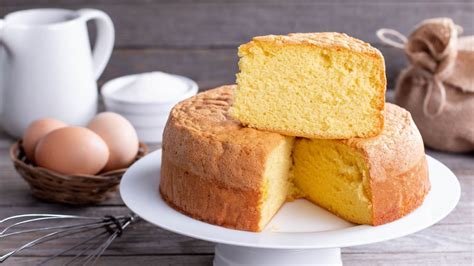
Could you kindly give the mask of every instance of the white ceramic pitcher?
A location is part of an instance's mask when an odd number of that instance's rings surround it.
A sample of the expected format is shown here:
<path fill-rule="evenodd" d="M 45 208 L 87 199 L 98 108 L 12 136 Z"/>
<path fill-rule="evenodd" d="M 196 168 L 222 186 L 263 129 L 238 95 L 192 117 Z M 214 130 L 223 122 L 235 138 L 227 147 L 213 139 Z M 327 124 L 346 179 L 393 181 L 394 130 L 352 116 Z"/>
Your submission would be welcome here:
<path fill-rule="evenodd" d="M 114 38 L 114 28 L 110 17 L 100 10 L 84 9 L 76 11 L 61 9 L 32 9 L 8 14 L 4 20 L 0 20 L 0 86 L 2 90 L 3 114 L 1 122 L 5 131 L 11 135 L 21 137 L 28 124 L 34 120 L 45 117 L 56 118 L 72 125 L 85 125 L 93 117 L 97 110 L 98 94 L 96 81 L 103 71 L 110 57 L 113 48 Z M 95 20 L 97 28 L 97 38 L 92 52 L 91 51 L 86 23 L 90 20 Z"/>

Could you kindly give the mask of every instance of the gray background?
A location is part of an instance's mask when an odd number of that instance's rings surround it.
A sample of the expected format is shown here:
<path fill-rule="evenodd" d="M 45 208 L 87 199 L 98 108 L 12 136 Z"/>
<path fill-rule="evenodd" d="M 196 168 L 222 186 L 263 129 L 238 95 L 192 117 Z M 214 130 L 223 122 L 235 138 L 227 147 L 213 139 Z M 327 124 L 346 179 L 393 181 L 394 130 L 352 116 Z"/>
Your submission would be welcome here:
<path fill-rule="evenodd" d="M 401 51 L 381 44 L 375 35 L 377 29 L 383 27 L 396 29 L 406 35 L 423 19 L 444 16 L 448 16 L 464 27 L 466 33 L 474 34 L 474 0 L 445 1 L 439 0 L 366 0 L 360 1 L 338 0 L 325 0 L 315 1 L 303 0 L 287 1 L 281 0 L 243 1 L 229 0 L 225 1 L 211 0 L 182 0 L 178 1 L 166 0 L 39 0 L 0 0 L 0 16 L 16 10 L 38 7 L 61 7 L 73 9 L 87 7 L 100 9 L 108 13 L 113 19 L 116 29 L 116 41 L 114 54 L 100 81 L 103 81 L 122 75 L 157 70 L 189 76 L 197 81 L 202 89 L 206 89 L 223 84 L 234 83 L 237 67 L 236 49 L 238 45 L 247 42 L 252 36 L 268 34 L 284 34 L 290 32 L 335 31 L 343 32 L 371 43 L 382 51 L 386 59 L 389 88 L 393 88 L 398 72 L 405 64 L 405 57 Z"/>

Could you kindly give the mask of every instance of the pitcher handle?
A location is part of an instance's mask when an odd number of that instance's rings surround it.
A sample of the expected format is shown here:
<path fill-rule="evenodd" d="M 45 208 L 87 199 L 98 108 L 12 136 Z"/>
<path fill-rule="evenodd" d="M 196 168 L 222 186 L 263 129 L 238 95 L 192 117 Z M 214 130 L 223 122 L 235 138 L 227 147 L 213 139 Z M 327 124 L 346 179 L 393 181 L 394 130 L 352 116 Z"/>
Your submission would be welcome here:
<path fill-rule="evenodd" d="M 0 19 L 0 60 L 2 60 L 2 46 L 4 45 L 3 43 L 2 36 L 3 30 L 5 23 L 3 19 Z M 3 109 L 4 103 L 4 99 L 3 101 L 4 96 L 3 91 L 4 90 L 3 86 L 0 81 L 0 114 L 1 114 L 5 111 Z M 0 80 L 4 79 L 4 74 L 0 73 Z M 3 115 L 0 115 L 0 117 L 3 116 Z"/>
<path fill-rule="evenodd" d="M 0 19 L 0 46 L 2 43 L 2 32 L 4 25 L 4 20 L 2 19 Z"/>
<path fill-rule="evenodd" d="M 93 62 L 94 72 L 96 80 L 100 77 L 106 66 L 110 58 L 113 48 L 114 44 L 115 34 L 114 27 L 111 18 L 104 12 L 99 10 L 93 9 L 81 9 L 77 11 L 79 12 L 81 18 L 85 21 L 91 20 L 95 20 L 97 29 L 97 33 L 96 40 L 92 53 L 92 58 Z"/>

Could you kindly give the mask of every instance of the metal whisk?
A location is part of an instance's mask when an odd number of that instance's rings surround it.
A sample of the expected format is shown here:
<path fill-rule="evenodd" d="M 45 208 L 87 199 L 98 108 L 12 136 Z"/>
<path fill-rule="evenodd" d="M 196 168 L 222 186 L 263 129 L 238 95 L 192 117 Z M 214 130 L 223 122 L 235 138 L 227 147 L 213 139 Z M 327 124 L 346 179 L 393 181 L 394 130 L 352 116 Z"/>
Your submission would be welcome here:
<path fill-rule="evenodd" d="M 43 265 L 48 263 L 61 256 L 70 256 L 70 260 L 64 263 L 66 265 L 93 265 L 97 260 L 117 237 L 120 237 L 124 230 L 132 223 L 140 219 L 136 214 L 132 213 L 125 216 L 115 216 L 93 217 L 70 215 L 46 214 L 28 214 L 12 216 L 0 221 L 0 246 L 3 239 L 28 234 L 35 235 L 39 233 L 42 235 L 3 255 L 0 253 L 0 263 L 4 262 L 9 258 L 26 249 L 54 240 L 79 234 L 91 234 L 91 236 L 77 243 L 42 261 L 39 265 Z M 54 226 L 45 226 L 29 229 L 23 228 L 39 222 L 55 222 Z"/>

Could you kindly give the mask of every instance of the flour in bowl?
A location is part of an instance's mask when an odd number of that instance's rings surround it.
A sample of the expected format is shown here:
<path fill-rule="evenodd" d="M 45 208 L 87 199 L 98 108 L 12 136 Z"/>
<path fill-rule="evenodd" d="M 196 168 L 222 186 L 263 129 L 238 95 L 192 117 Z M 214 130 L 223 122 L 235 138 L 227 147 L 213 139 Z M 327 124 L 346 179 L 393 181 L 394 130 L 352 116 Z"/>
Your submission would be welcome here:
<path fill-rule="evenodd" d="M 114 99 L 126 101 L 141 102 L 162 102 L 171 101 L 185 94 L 190 89 L 188 84 L 178 77 L 162 72 L 151 72 L 138 75 L 135 79 L 128 84 L 117 90 L 111 95 Z"/>

